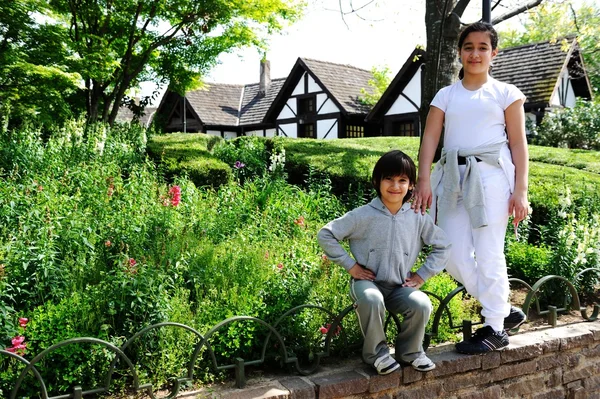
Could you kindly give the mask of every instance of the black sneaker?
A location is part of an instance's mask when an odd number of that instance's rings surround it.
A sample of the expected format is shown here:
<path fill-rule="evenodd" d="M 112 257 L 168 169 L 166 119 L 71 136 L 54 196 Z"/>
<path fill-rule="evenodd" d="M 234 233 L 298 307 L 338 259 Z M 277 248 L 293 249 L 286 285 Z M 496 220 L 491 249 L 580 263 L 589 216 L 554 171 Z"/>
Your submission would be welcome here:
<path fill-rule="evenodd" d="M 504 331 L 508 332 L 509 331 L 517 328 L 523 324 L 527 320 L 527 316 L 525 314 L 520 308 L 511 305 L 510 313 L 504 320 Z"/>
<path fill-rule="evenodd" d="M 496 332 L 489 326 L 484 326 L 486 327 L 479 328 L 471 339 L 456 344 L 456 348 L 459 353 L 468 354 L 477 354 L 489 352 L 496 350 L 501 350 L 505 348 L 509 345 L 509 340 L 506 331 Z"/>

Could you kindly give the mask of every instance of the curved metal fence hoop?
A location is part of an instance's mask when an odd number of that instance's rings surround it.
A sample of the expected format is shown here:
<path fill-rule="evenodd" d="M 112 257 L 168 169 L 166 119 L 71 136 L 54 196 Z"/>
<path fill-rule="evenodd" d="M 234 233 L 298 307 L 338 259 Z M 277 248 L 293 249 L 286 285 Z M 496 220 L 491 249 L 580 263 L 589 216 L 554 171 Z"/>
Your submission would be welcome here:
<path fill-rule="evenodd" d="M 315 309 L 323 312 L 330 316 L 334 320 L 336 316 L 333 312 L 318 305 L 304 304 L 295 307 L 285 312 L 273 325 L 273 329 L 276 330 L 279 325 L 284 319 L 293 314 L 295 314 L 304 309 Z M 315 371 L 319 366 L 321 357 L 329 356 L 329 352 L 322 351 L 316 354 L 315 357 L 315 362 L 307 369 L 299 368 L 299 361 L 295 361 L 297 365 L 296 370 L 303 375 L 308 375 Z M 266 355 L 266 351 L 272 334 L 270 330 L 262 347 L 261 358 L 264 359 Z M 326 335 L 326 342 L 331 339 L 337 325 L 332 322 L 330 327 Z M 287 346 L 286 351 L 287 353 Z"/>
<path fill-rule="evenodd" d="M 426 332 L 424 336 L 423 345 L 423 350 L 426 351 L 430 345 L 433 334 L 432 332 Z M 434 293 L 425 290 L 421 291 L 431 297 L 435 298 L 438 302 L 438 310 L 441 305 L 443 300 L 444 299 L 440 296 Z M 432 324 L 432 330 L 433 328 L 433 322 Z M 437 309 L 436 312 L 437 314 Z"/>
<path fill-rule="evenodd" d="M 146 327 L 136 333 L 123 344 L 120 348 L 124 353 L 127 347 L 139 337 L 147 333 L 152 330 L 164 327 L 172 327 L 184 329 L 196 335 L 202 341 L 204 337 L 198 331 L 191 327 L 184 324 L 172 322 L 164 322 L 151 325 Z M 172 390 L 164 399 L 171 399 L 176 397 L 180 390 L 181 384 L 193 380 L 193 374 L 190 378 L 189 376 L 183 377 L 177 377 L 175 378 Z M 115 358 L 111 363 L 109 370 L 109 376 L 113 374 L 118 358 Z M 153 393 L 152 396 L 154 398 Z M 188 368 L 189 370 L 189 363 Z"/>
<path fill-rule="evenodd" d="M 564 277 L 556 275 L 551 275 L 540 278 L 533 286 L 532 289 L 527 295 L 523 307 L 523 311 L 527 314 L 528 311 L 531 304 L 532 299 L 543 285 L 552 280 L 558 280 L 564 282 L 567 286 L 573 302 L 573 307 L 579 311 L 586 320 L 590 320 L 587 317 L 586 310 L 581 308 L 578 294 L 573 284 L 569 280 Z M 565 305 L 561 308 L 555 308 L 553 312 L 562 312 L 567 310 L 566 295 L 565 296 Z M 544 315 L 550 313 L 549 309 L 544 311 L 539 311 L 537 315 Z M 597 317 L 597 311 L 593 311 L 595 312 Z"/>
<path fill-rule="evenodd" d="M 435 313 L 434 318 L 432 324 L 432 329 L 431 336 L 437 336 L 438 334 L 439 324 L 445 310 L 446 311 L 449 319 L 450 329 L 457 329 L 463 326 L 455 326 L 453 320 L 452 315 L 448 307 L 451 300 L 457 295 L 463 291 L 467 292 L 464 286 L 458 286 L 441 300 L 437 310 Z"/>
<path fill-rule="evenodd" d="M 35 364 L 41 360 L 48 354 L 62 347 L 74 344 L 90 343 L 104 346 L 119 356 L 121 356 L 127 364 L 132 374 L 134 382 L 134 389 L 137 393 L 141 390 L 146 390 L 153 399 L 151 384 L 139 385 L 139 380 L 133 364 L 129 358 L 116 346 L 106 341 L 100 339 L 88 337 L 82 337 L 78 338 L 73 338 L 62 341 L 49 347 L 33 358 L 19 376 L 11 393 L 10 399 L 15 399 L 18 391 L 27 372 L 35 367 Z M 99 393 L 107 391 L 110 385 L 111 375 L 108 374 L 105 382 L 106 386 L 102 388 L 98 388 L 80 393 L 81 396 Z M 75 397 L 73 395 L 68 395 L 67 398 Z M 64 394 L 61 398 L 65 398 Z"/>
<path fill-rule="evenodd" d="M 189 365 L 188 374 L 189 379 L 193 374 L 193 368 L 197 360 L 200 351 L 203 346 L 206 345 L 214 367 L 217 371 L 236 368 L 236 364 L 232 364 L 220 366 L 217 363 L 216 357 L 208 341 L 212 336 L 216 332 L 225 326 L 236 322 L 247 321 L 253 321 L 265 327 L 274 334 L 281 346 L 281 350 L 283 354 L 284 363 L 297 363 L 297 359 L 294 357 L 288 357 L 286 348 L 283 340 L 277 331 L 269 324 L 260 319 L 249 316 L 236 316 L 227 319 L 217 324 L 208 331 L 201 342 L 197 345 Z M 255 365 L 264 363 L 264 357 L 261 356 L 261 359 L 253 360 L 248 362 L 244 362 L 244 365 Z"/>
<path fill-rule="evenodd" d="M 512 285 L 511 283 L 517 283 L 524 286 L 528 291 L 529 294 L 533 289 L 528 283 L 523 280 L 516 278 L 509 278 L 509 284 Z M 509 335 L 513 335 L 519 331 L 520 327 L 518 327 L 511 329 L 508 333 Z M 539 312 L 539 301 L 536 301 L 537 308 L 538 314 Z M 527 316 L 528 314 L 528 308 L 527 310 L 523 310 L 523 311 Z"/>
<path fill-rule="evenodd" d="M 593 321 L 597 320 L 600 313 L 600 305 L 594 302 L 592 314 L 593 315 L 587 316 L 587 310 L 585 307 L 581 307 L 580 309 L 583 318 L 587 321 Z M 600 278 L 600 268 L 586 268 L 575 275 L 574 279 L 576 282 L 585 274 L 591 272 L 595 272 Z"/>
<path fill-rule="evenodd" d="M 41 388 L 41 394 L 43 399 L 48 399 L 48 395 L 44 380 L 38 371 L 35 366 L 31 366 L 31 369 Z M 7 355 L 7 356 L 15 359 L 21 363 L 25 364 L 27 367 L 31 363 L 21 356 L 15 353 L 0 349 L 0 355 Z"/>

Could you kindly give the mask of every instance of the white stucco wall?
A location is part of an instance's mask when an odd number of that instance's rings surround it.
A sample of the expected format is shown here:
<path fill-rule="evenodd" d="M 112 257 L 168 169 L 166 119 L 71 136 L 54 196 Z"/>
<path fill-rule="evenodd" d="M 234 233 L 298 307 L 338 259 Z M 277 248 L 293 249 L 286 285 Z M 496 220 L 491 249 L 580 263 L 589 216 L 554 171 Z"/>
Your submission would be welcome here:
<path fill-rule="evenodd" d="M 320 92 L 324 90 L 314 81 L 314 80 L 309 74 L 308 77 L 308 93 Z"/>
<path fill-rule="evenodd" d="M 246 131 L 245 134 L 247 136 L 255 136 L 262 137 L 263 135 L 263 130 L 258 130 L 254 131 Z"/>
<path fill-rule="evenodd" d="M 297 125 L 296 123 L 292 123 L 290 124 L 284 124 L 279 126 L 280 130 L 284 131 L 283 132 L 279 131 L 279 135 L 286 136 L 290 138 L 297 138 Z"/>
<path fill-rule="evenodd" d="M 418 106 L 420 106 L 421 100 L 421 67 L 413 77 L 402 92 Z M 385 115 L 392 115 L 416 112 L 419 110 L 403 96 L 399 95 L 398 97 Z"/>
<path fill-rule="evenodd" d="M 288 105 L 283 107 L 277 118 L 278 120 L 281 119 L 294 118 L 297 116 L 293 113 L 297 111 L 297 102 L 295 98 L 289 98 L 286 103 Z"/>
<path fill-rule="evenodd" d="M 338 119 L 327 119 L 323 120 L 317 120 L 317 138 L 320 139 L 326 138 L 327 139 L 333 139 L 338 138 L 338 127 L 336 123 Z M 325 137 L 328 131 L 330 133 Z M 331 127 L 331 132 L 330 130 Z"/>
<path fill-rule="evenodd" d="M 214 136 L 218 136 L 221 137 L 221 133 L 220 131 L 208 130 L 207 130 L 206 134 Z"/>
<path fill-rule="evenodd" d="M 551 97 L 550 105 L 555 106 L 561 106 L 560 99 L 560 91 L 567 87 L 567 93 L 565 106 L 571 108 L 575 106 L 576 100 L 572 85 L 567 73 L 563 73 L 562 77 L 562 81 L 557 86 Z"/>
<path fill-rule="evenodd" d="M 339 108 L 335 104 L 325 93 L 321 93 L 316 95 L 317 99 L 316 100 L 317 103 L 316 107 L 318 111 L 318 114 L 323 114 L 340 112 Z"/>
<path fill-rule="evenodd" d="M 230 139 L 238 137 L 236 132 L 224 132 L 224 138 L 226 139 Z"/>
<path fill-rule="evenodd" d="M 306 71 L 299 80 L 291 95 L 293 96 L 305 94 L 304 89 L 304 76 L 306 75 Z"/>
<path fill-rule="evenodd" d="M 266 137 L 274 137 L 276 134 L 276 129 L 267 129 L 266 132 Z"/>

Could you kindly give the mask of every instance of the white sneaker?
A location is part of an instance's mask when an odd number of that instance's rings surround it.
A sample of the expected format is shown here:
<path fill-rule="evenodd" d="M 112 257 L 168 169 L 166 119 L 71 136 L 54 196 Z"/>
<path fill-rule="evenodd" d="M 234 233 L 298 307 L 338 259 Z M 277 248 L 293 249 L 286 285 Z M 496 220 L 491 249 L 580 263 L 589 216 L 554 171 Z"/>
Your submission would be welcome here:
<path fill-rule="evenodd" d="M 399 363 L 395 360 L 388 354 L 378 358 L 374 363 L 374 367 L 375 367 L 379 375 L 386 375 L 396 370 L 400 367 Z"/>
<path fill-rule="evenodd" d="M 436 368 L 436 365 L 428 358 L 424 352 L 422 352 L 416 359 L 411 362 L 406 362 L 406 363 L 411 365 L 415 370 L 423 372 L 430 371 Z"/>

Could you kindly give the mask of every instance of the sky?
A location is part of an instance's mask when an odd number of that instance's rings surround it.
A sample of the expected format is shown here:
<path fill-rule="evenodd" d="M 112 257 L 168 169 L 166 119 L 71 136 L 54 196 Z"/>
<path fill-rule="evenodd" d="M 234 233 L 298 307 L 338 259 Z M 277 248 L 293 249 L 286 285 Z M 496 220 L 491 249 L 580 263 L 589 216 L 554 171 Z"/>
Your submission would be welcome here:
<path fill-rule="evenodd" d="M 283 78 L 289 74 L 298 57 L 303 57 L 349 65 L 369 70 L 373 67 L 389 67 L 392 79 L 417 45 L 426 45 L 425 16 L 425 0 L 379 0 L 363 9 L 360 13 L 347 15 L 343 19 L 340 12 L 339 0 L 309 0 L 309 5 L 302 19 L 267 39 L 269 47 L 266 55 L 271 67 L 271 78 Z M 203 79 L 206 82 L 244 84 L 257 83 L 259 79 L 260 61 L 262 55 L 257 49 L 250 48 L 230 54 L 224 54 L 219 57 L 219 64 Z M 462 19 L 466 24 L 481 19 L 481 0 L 472 0 Z M 343 0 L 342 4 L 348 9 L 348 5 L 353 1 L 354 7 L 358 8 L 371 0 Z M 142 95 L 150 92 L 153 84 L 144 84 L 142 88 Z"/>

